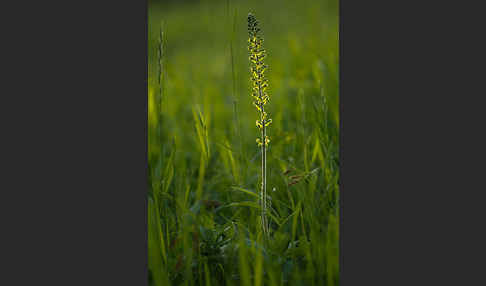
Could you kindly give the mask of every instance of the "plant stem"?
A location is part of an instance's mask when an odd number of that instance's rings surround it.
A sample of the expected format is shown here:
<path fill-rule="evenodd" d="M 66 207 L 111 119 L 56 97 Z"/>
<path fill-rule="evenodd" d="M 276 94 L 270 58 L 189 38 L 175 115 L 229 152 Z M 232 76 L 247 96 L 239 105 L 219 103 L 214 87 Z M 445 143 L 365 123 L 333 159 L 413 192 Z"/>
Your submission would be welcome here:
<path fill-rule="evenodd" d="M 266 124 L 264 116 L 264 108 L 263 104 L 260 105 L 261 111 L 260 115 L 262 124 L 262 144 L 261 148 L 262 156 L 262 161 L 261 165 L 262 173 L 262 185 L 261 194 L 262 222 L 263 232 L 266 237 L 268 236 L 268 226 L 266 214 L 266 203 L 267 199 L 266 188 L 266 129 L 265 124 Z M 262 98 L 262 92 L 260 82 L 259 85 L 259 97 Z"/>

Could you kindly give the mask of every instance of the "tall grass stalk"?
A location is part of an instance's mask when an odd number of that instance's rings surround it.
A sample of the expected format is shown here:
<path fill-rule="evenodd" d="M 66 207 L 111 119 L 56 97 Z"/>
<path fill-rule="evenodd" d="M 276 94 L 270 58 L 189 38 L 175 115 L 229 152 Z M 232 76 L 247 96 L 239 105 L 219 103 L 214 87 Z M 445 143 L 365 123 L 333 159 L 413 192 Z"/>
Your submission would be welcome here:
<path fill-rule="evenodd" d="M 164 36 L 164 23 L 161 23 L 159 33 L 157 47 L 157 80 L 159 92 L 158 95 L 158 104 L 157 108 L 158 108 L 159 119 L 160 121 L 161 120 L 162 112 L 162 103 L 164 92 L 165 85 L 163 81 L 165 80 L 164 71 L 164 63 L 163 63 L 165 55 Z M 159 120 L 159 126 L 162 124 Z"/>
<path fill-rule="evenodd" d="M 234 135 L 234 139 L 235 139 L 233 144 L 239 148 L 237 156 L 238 162 L 241 164 L 243 158 L 245 158 L 244 153 L 243 145 L 241 141 L 241 132 L 240 121 L 238 115 L 238 101 L 239 97 L 237 87 L 237 76 L 235 56 L 234 45 L 236 33 L 237 23 L 237 8 L 234 9 L 234 13 L 232 19 L 230 19 L 231 16 L 229 15 L 230 7 L 228 0 L 227 10 L 228 24 L 232 24 L 232 28 L 230 34 L 230 42 L 229 40 L 230 48 L 231 67 L 232 85 L 232 100 L 235 126 Z M 236 183 L 240 184 L 240 181 L 236 179 Z"/>

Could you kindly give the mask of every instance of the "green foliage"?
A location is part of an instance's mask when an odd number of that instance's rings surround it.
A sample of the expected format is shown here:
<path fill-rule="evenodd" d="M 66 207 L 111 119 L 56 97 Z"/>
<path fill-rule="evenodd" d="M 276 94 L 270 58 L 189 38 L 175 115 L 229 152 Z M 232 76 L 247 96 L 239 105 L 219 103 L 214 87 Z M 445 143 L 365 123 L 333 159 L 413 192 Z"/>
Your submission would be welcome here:
<path fill-rule="evenodd" d="M 149 74 L 148 154 L 149 158 L 148 239 L 149 285 L 339 285 L 339 65 L 337 0 L 321 1 L 254 1 L 214 1 L 149 3 L 149 32 L 148 36 Z M 248 43 L 247 16 L 250 11 L 257 16 L 265 31 L 265 48 L 269 51 L 264 61 L 269 67 L 266 76 L 272 103 L 265 106 L 274 121 L 267 133 L 272 140 L 267 149 L 267 179 L 269 238 L 265 240 L 260 217 L 261 150 L 255 146 L 255 108 L 251 99 L 251 81 L 248 65 Z"/>

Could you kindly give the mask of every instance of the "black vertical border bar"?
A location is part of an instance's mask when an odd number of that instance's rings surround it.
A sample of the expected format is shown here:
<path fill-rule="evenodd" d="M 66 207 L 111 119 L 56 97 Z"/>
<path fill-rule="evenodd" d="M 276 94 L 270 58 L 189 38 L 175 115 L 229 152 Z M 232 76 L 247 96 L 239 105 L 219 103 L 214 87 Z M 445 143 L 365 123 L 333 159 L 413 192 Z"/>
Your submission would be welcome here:
<path fill-rule="evenodd" d="M 3 122 L 10 128 L 2 128 L 2 143 L 10 143 L 1 158 L 2 163 L 11 161 L 12 165 L 4 168 L 0 189 L 10 197 L 0 200 L 4 203 L 0 209 L 10 211 L 2 216 L 9 223 L 2 223 L 2 255 L 10 267 L 0 275 L 0 285 L 132 285 L 143 286 L 148 284 L 147 238 L 148 144 L 147 132 L 148 110 L 148 1 L 87 1 L 48 3 L 22 3 L 16 7 L 4 9 L 6 13 L 14 16 L 3 38 L 6 47 L 11 49 L 3 53 L 13 64 L 1 61 L 8 68 L 3 86 L 11 89 L 1 93 L 15 102 L 1 105 L 14 114 Z"/>

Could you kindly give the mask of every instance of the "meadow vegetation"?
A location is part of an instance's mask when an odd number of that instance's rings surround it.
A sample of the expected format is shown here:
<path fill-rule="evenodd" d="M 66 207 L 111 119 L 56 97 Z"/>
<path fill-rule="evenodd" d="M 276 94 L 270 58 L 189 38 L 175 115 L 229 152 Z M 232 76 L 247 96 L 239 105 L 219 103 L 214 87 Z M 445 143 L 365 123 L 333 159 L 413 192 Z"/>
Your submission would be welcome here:
<path fill-rule="evenodd" d="M 148 226 L 148 275 L 150 285 L 339 285 L 339 79 L 338 0 L 309 1 L 207 1 L 149 2 L 148 21 L 148 155 L 149 159 Z M 262 174 L 261 165 L 262 147 L 254 140 L 262 135 L 254 123 L 261 116 L 253 103 L 248 44 L 248 12 L 256 16 L 262 29 L 266 53 L 265 63 L 268 67 L 265 72 L 270 100 L 264 110 L 271 114 L 272 122 L 266 133 L 271 142 L 266 148 L 266 210 L 268 234 L 264 234 L 260 197 Z"/>

